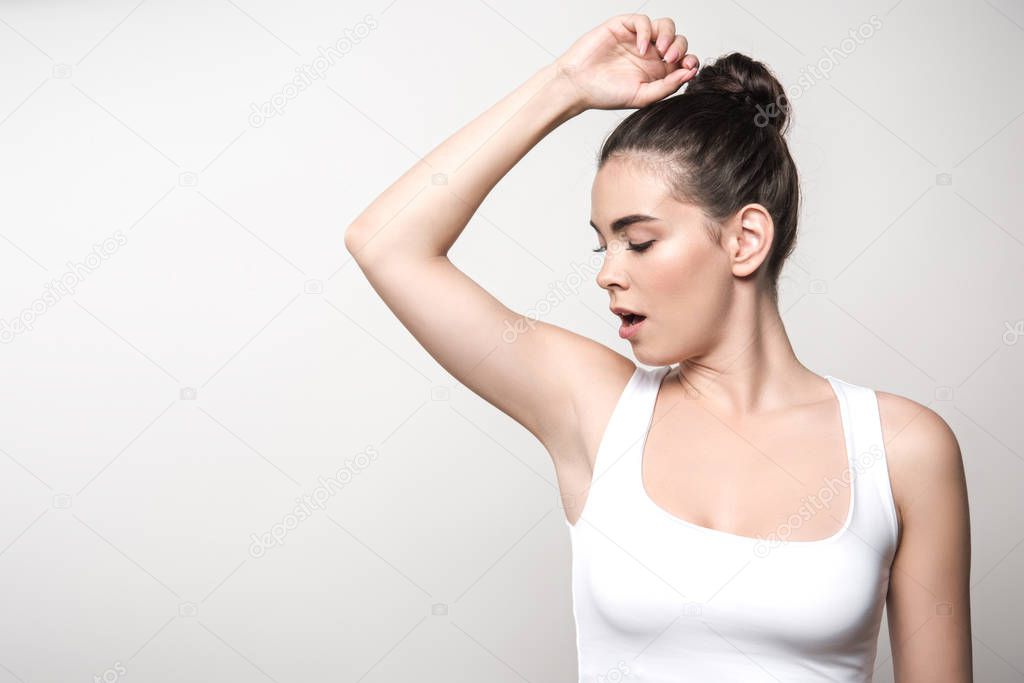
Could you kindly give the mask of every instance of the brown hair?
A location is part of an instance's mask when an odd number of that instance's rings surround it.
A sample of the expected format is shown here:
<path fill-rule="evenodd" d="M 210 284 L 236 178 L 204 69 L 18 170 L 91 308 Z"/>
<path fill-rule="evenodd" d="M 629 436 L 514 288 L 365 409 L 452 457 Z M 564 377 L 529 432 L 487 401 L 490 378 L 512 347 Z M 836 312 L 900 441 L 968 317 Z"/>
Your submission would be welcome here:
<path fill-rule="evenodd" d="M 798 173 L 784 137 L 792 112 L 783 87 L 764 64 L 740 53 L 730 53 L 703 67 L 679 95 L 658 101 L 629 114 L 606 139 L 599 154 L 598 169 L 609 159 L 625 155 L 662 175 L 674 198 L 699 205 L 710 220 L 706 225 L 709 237 L 718 241 L 721 223 L 748 203 L 759 203 L 767 209 L 774 223 L 774 240 L 764 266 L 768 294 L 777 301 L 777 282 L 783 263 L 795 246 L 800 199 Z"/>

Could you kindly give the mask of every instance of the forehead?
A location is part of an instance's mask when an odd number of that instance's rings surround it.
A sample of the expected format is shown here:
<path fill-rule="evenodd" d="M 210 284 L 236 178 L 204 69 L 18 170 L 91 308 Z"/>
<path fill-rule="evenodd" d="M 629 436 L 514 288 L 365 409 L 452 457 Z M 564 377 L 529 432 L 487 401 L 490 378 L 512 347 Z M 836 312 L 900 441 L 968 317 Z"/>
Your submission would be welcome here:
<path fill-rule="evenodd" d="M 596 203 L 621 205 L 624 201 L 644 202 L 648 203 L 662 201 L 667 193 L 662 179 L 646 166 L 636 161 L 622 158 L 612 158 L 600 168 L 595 176 L 592 188 L 592 201 Z"/>
<path fill-rule="evenodd" d="M 699 217 L 700 211 L 695 205 L 678 201 L 671 194 L 663 179 L 652 170 L 637 162 L 618 158 L 607 161 L 598 171 L 593 182 L 591 196 L 591 220 L 604 232 L 608 232 L 610 223 L 625 215 L 644 214 L 673 222 L 684 222 Z"/>

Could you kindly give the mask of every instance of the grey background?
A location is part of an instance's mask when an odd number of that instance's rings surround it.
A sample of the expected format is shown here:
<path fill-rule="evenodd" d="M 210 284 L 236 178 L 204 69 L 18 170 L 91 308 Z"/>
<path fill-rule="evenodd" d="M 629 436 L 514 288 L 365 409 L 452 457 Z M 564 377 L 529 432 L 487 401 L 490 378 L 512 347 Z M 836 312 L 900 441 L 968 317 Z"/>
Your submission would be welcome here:
<path fill-rule="evenodd" d="M 306 2 L 133 0 L 98 2 L 0 2 L 0 319 L 0 421 L 0 683 L 8 681 L 570 681 L 576 674 L 569 577 L 569 541 L 549 457 L 529 433 L 454 381 L 411 337 L 374 293 L 342 245 L 344 228 L 373 198 L 419 158 L 611 15 L 632 11 L 673 18 L 703 62 L 735 49 L 766 62 L 789 89 L 804 79 L 790 136 L 806 199 L 798 247 L 781 286 L 785 322 L 801 359 L 818 372 L 913 398 L 939 412 L 956 432 L 964 454 L 972 509 L 974 648 L 977 681 L 1024 681 L 1024 648 L 1020 648 L 1024 442 L 1019 416 L 1024 347 L 1024 236 L 1019 203 L 1024 102 L 1017 71 L 1024 60 L 1024 6 L 1010 0 L 949 2 L 717 3 Z M 599 142 L 627 112 L 586 112 L 544 139 L 489 196 L 450 255 L 458 266 L 517 312 L 531 311 L 591 257 L 590 189 Z M 627 353 L 592 276 L 540 316 Z M 352 468 L 319 508 L 268 547 L 253 543 L 345 466 Z M 347 36 L 323 76 L 290 98 L 281 91 L 300 69 Z M 849 52 L 834 52 L 874 15 L 881 26 Z M 893 680 L 884 622 L 875 680 Z M 280 111 L 259 122 L 251 111 L 276 96 Z M 55 280 L 75 287 L 54 297 Z M 21 317 L 32 329 L 11 331 Z"/>

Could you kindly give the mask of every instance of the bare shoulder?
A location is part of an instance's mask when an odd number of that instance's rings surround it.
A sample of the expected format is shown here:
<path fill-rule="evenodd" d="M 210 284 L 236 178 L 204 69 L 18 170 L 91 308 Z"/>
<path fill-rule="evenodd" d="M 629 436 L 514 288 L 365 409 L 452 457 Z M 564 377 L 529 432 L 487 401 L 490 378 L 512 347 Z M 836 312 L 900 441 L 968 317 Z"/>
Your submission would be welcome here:
<path fill-rule="evenodd" d="M 883 435 L 902 530 L 890 574 L 886 605 L 895 680 L 972 680 L 970 585 L 971 541 L 969 506 L 961 452 L 953 430 L 937 412 L 909 398 L 877 391 Z"/>
<path fill-rule="evenodd" d="M 902 528 L 905 516 L 910 507 L 927 492 L 935 493 L 938 488 L 953 493 L 963 493 L 964 468 L 959 444 L 954 433 L 946 421 L 932 409 L 912 399 L 888 392 L 876 391 L 884 443 L 896 505 Z M 948 502 L 955 507 L 961 502 L 953 498 Z"/>
<path fill-rule="evenodd" d="M 570 396 L 573 414 L 570 420 L 560 421 L 566 428 L 545 444 L 556 464 L 585 465 L 592 462 L 599 440 L 621 394 L 637 367 L 632 360 L 603 344 L 562 330 L 567 347 L 571 346 L 571 353 L 565 353 L 566 363 L 562 369 Z"/>

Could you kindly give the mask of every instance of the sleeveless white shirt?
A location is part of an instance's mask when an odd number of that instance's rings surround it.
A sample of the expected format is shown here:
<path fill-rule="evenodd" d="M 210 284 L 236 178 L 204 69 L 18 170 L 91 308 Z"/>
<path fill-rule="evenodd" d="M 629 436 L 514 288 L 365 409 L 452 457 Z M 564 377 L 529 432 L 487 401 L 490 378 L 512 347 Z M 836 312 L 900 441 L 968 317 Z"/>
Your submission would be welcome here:
<path fill-rule="evenodd" d="M 622 392 L 600 442 L 591 487 L 578 522 L 569 526 L 572 550 L 572 604 L 577 633 L 579 681 L 590 683 L 769 682 L 872 681 L 878 634 L 899 534 L 875 391 L 826 375 L 839 403 L 849 465 L 840 478 L 823 481 L 822 486 L 789 521 L 789 530 L 822 510 L 843 486 L 851 486 L 850 503 L 843 527 L 827 539 L 807 541 L 787 541 L 787 526 L 768 539 L 740 536 L 686 522 L 656 504 L 642 488 L 641 459 L 661 382 L 672 366 L 649 369 L 638 367 Z"/>

